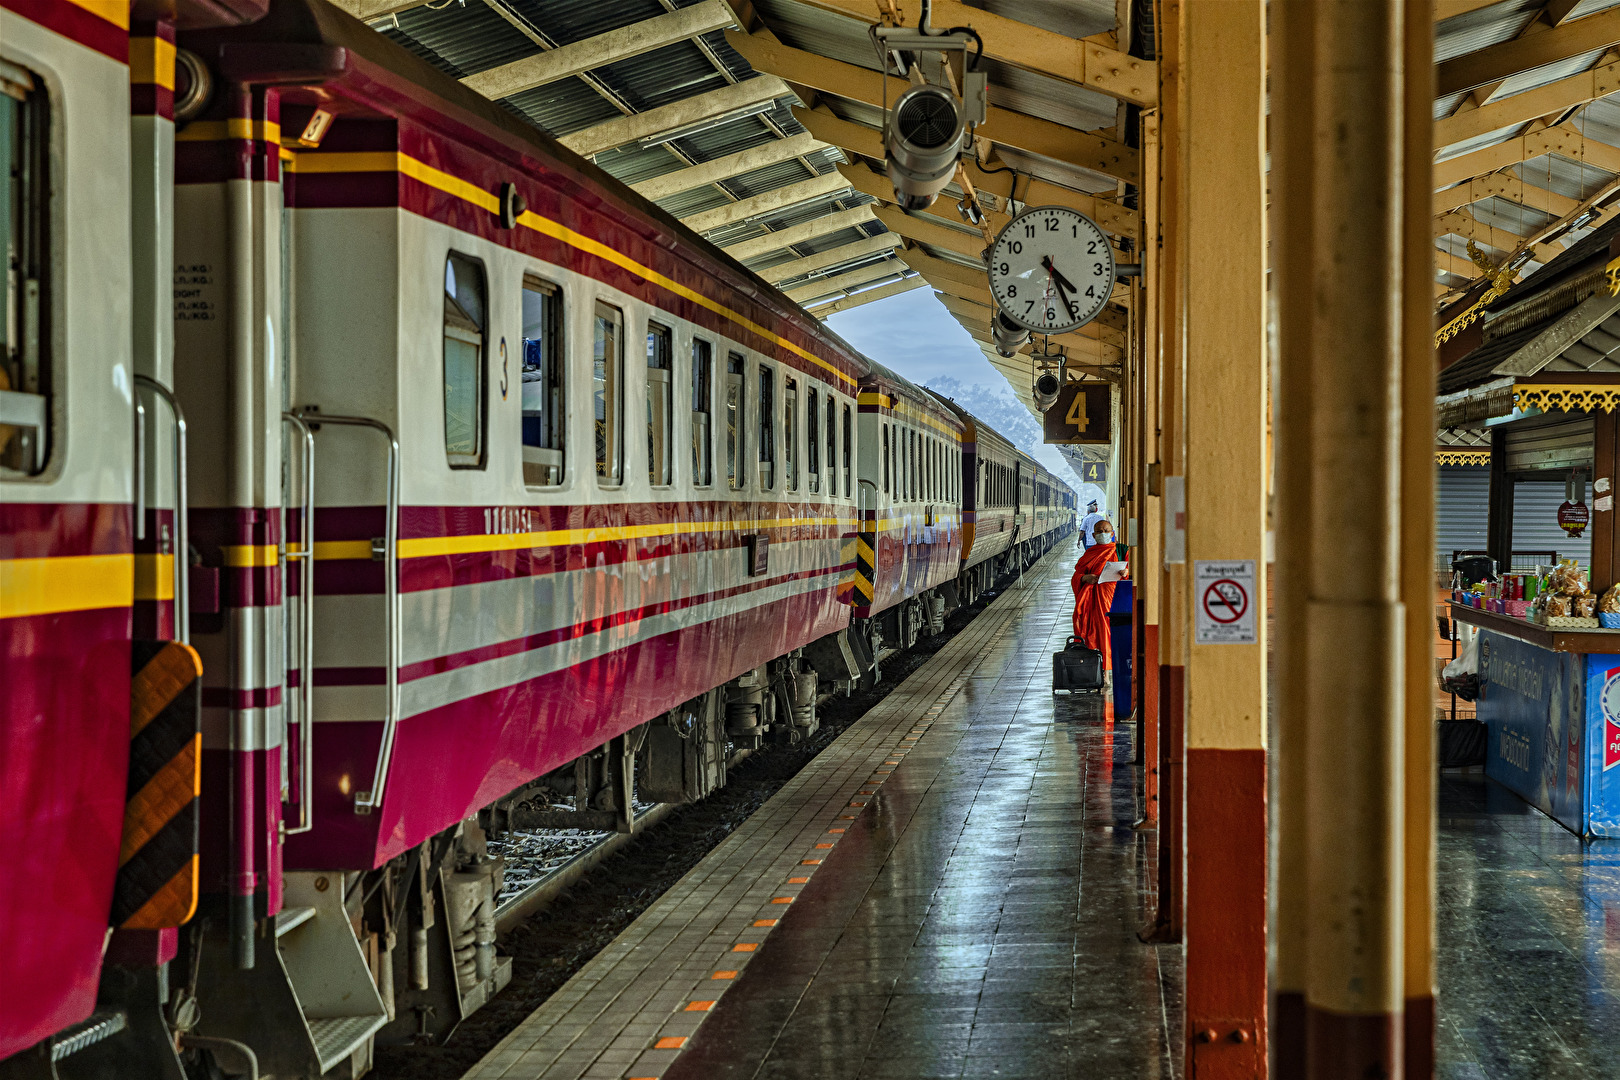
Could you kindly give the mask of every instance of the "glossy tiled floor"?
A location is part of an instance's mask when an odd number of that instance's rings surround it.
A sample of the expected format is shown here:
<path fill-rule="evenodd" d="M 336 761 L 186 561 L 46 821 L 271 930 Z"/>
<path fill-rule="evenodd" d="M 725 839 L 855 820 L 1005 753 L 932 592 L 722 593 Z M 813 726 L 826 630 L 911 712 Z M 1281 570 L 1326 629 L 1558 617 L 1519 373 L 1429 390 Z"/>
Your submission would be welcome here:
<path fill-rule="evenodd" d="M 1506 790 L 1476 774 L 1446 774 L 1441 784 L 1439 846 L 1439 1075 L 1442 1080 L 1542 1080 L 1620 1077 L 1620 841 L 1580 839 Z"/>
<path fill-rule="evenodd" d="M 1029 572 L 883 702 L 847 731 L 472 1070 L 468 1079 L 753 1078 L 1007 1077 L 1168 1078 L 1178 1074 L 1167 1052 L 1167 1027 L 1180 1027 L 1180 946 L 1150 947 L 1136 941 L 1152 878 L 1153 832 L 1131 829 L 1139 814 L 1129 726 L 1116 727 L 1097 696 L 1053 696 L 1049 656 L 1069 632 L 1071 545 L 1064 545 Z"/>
<path fill-rule="evenodd" d="M 1138 812 L 1128 726 L 1116 729 L 1096 696 L 1054 696 L 1050 690 L 1050 655 L 1069 631 L 1069 557 L 1061 553 L 1024 581 L 1040 592 L 1012 632 L 994 642 L 961 692 L 860 817 L 666 1076 L 667 1080 L 923 1077 L 1142 1078 L 1172 1076 L 1166 1049 L 1166 1015 L 1179 1015 L 1179 949 L 1146 947 L 1135 939 L 1152 834 L 1131 831 Z"/>

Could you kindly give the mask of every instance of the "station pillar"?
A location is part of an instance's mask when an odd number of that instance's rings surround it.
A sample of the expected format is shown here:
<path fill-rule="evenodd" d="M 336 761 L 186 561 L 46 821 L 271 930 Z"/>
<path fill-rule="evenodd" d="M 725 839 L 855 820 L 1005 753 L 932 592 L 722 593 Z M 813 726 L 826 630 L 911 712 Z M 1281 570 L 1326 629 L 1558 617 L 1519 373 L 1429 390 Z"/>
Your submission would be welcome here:
<path fill-rule="evenodd" d="M 1431 214 L 1432 11 L 1392 0 L 1324 3 L 1273 4 L 1272 134 L 1278 493 L 1277 777 L 1276 1074 L 1281 1079 L 1342 1080 L 1370 1076 L 1427 1078 L 1433 1071 L 1433 708 L 1431 683 L 1434 381 Z"/>
<path fill-rule="evenodd" d="M 1182 5 L 1179 41 L 1182 120 L 1176 135 L 1183 153 L 1180 224 L 1183 242 L 1185 552 L 1183 583 L 1185 662 L 1185 914 L 1186 982 L 1185 1073 L 1189 1080 L 1245 1079 L 1265 1075 L 1267 1058 L 1267 988 L 1266 533 L 1268 504 L 1267 419 L 1265 144 L 1266 36 L 1263 0 L 1193 0 Z"/>

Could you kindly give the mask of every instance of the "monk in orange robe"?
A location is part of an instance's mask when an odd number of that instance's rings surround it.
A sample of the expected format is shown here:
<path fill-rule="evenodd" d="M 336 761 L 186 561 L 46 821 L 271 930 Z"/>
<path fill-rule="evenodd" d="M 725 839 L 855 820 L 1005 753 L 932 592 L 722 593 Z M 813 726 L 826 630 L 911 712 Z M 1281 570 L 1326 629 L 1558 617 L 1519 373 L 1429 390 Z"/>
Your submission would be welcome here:
<path fill-rule="evenodd" d="M 1111 523 L 1105 519 L 1097 522 L 1093 530 L 1095 544 L 1086 550 L 1078 562 L 1071 580 L 1076 602 L 1073 617 L 1074 635 L 1090 647 L 1100 652 L 1104 671 L 1111 671 L 1111 631 L 1109 616 L 1117 582 L 1098 582 L 1108 562 L 1118 561 Z"/>

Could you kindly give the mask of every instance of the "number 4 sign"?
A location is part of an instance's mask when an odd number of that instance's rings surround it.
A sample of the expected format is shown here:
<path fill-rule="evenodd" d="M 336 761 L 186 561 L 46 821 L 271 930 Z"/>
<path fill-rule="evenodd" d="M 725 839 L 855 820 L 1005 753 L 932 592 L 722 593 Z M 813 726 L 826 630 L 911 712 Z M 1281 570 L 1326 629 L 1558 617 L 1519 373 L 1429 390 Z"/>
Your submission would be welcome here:
<path fill-rule="evenodd" d="M 1060 389 L 1056 402 L 1043 414 L 1044 442 L 1048 444 L 1107 444 L 1111 443 L 1112 386 L 1099 383 L 1071 383 Z"/>

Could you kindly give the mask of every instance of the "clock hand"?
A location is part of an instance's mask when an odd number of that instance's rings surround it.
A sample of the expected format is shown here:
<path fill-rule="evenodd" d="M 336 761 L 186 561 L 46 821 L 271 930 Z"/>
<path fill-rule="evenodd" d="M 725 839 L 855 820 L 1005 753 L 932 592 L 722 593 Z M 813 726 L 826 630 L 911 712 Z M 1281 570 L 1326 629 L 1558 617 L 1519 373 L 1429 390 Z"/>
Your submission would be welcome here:
<path fill-rule="evenodd" d="M 1055 267 L 1051 260 L 1050 256 L 1043 256 L 1042 265 L 1048 272 L 1049 278 L 1057 287 L 1071 319 L 1078 319 L 1078 314 L 1069 296 L 1069 292 L 1077 291 Z"/>

